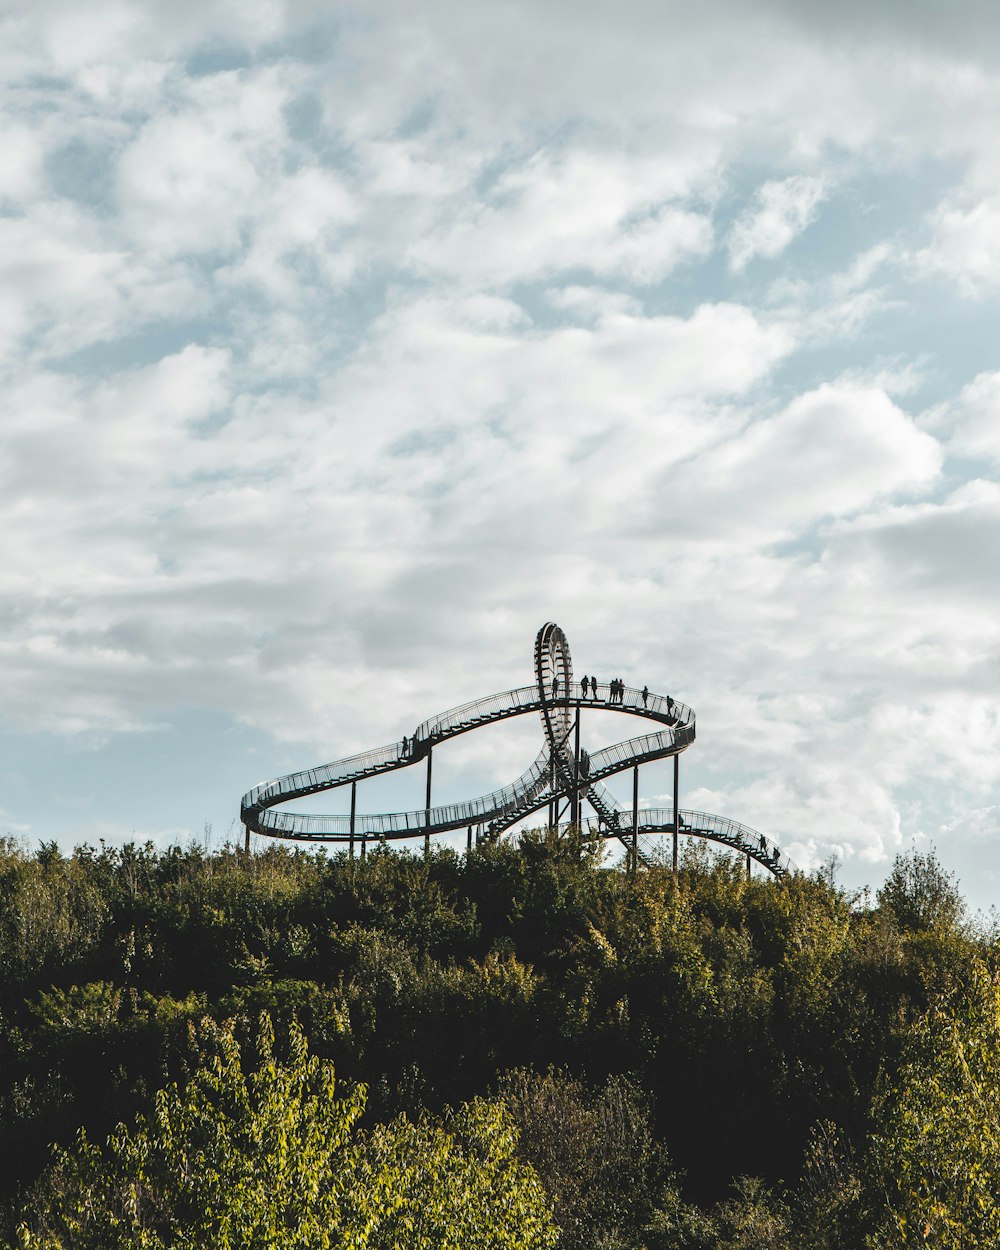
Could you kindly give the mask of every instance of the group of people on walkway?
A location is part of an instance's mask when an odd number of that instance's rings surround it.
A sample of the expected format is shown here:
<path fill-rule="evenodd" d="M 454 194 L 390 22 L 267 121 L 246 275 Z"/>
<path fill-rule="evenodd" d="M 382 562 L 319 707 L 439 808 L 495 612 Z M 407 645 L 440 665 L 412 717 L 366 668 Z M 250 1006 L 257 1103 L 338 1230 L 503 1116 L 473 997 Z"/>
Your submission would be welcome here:
<path fill-rule="evenodd" d="M 623 704 L 626 686 L 623 680 L 619 678 L 614 678 L 608 683 L 609 694 L 606 702 L 613 704 Z M 597 678 L 585 674 L 581 679 L 580 684 L 583 698 L 597 700 L 599 696 Z M 560 677 L 554 676 L 551 683 L 551 695 L 553 700 L 558 699 L 562 688 Z M 648 685 L 644 685 L 639 693 L 643 707 L 648 707 L 648 702 L 650 695 Z M 674 702 L 673 698 L 667 697 L 668 714 L 672 714 Z M 564 697 L 570 693 L 566 689 Z"/>
<path fill-rule="evenodd" d="M 626 686 L 624 681 L 619 678 L 610 680 L 608 703 L 623 703 Z M 580 683 L 583 698 L 598 699 L 598 683 L 596 677 L 584 675 Z M 644 687 L 642 694 L 643 706 L 647 705 L 649 693 L 648 687 Z M 555 692 L 555 683 L 553 683 Z"/>

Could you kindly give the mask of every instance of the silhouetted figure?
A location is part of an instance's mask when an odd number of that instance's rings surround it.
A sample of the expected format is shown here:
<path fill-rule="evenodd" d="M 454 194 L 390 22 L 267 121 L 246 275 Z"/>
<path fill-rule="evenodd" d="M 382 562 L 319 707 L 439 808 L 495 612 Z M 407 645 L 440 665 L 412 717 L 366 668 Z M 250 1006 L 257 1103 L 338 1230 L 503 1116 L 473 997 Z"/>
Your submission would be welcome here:
<path fill-rule="evenodd" d="M 554 699 L 558 697 L 559 688 L 560 682 L 558 676 L 553 678 L 552 685 L 552 698 Z"/>
<path fill-rule="evenodd" d="M 672 697 L 668 695 L 666 699 L 667 709 L 669 715 L 673 714 L 674 705 L 674 701 Z"/>
<path fill-rule="evenodd" d="M 760 835 L 759 842 L 759 849 L 762 854 L 767 854 L 767 844 L 766 839 L 764 835 Z"/>
<path fill-rule="evenodd" d="M 644 707 L 648 706 L 648 702 L 649 692 L 648 685 L 644 685 L 641 694 L 642 702 Z"/>
<path fill-rule="evenodd" d="M 589 683 L 589 679 L 588 675 L 584 675 L 581 680 L 582 697 L 586 698 L 588 693 Z"/>
<path fill-rule="evenodd" d="M 591 697 L 595 699 L 597 698 L 597 681 L 595 677 L 591 675 L 590 680 L 590 685 Z"/>
<path fill-rule="evenodd" d="M 409 755 L 410 751 L 410 746 L 408 738 L 405 735 L 402 741 L 402 755 L 405 756 Z"/>

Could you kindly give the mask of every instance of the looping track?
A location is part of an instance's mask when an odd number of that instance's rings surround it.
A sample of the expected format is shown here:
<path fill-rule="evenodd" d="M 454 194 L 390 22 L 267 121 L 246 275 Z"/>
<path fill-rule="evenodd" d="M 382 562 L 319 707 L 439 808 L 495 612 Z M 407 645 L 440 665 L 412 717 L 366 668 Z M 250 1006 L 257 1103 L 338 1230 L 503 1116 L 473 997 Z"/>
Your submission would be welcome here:
<path fill-rule="evenodd" d="M 241 820 L 249 832 L 285 839 L 340 842 L 397 840 L 476 828 L 477 838 L 494 839 L 530 814 L 574 795 L 579 806 L 586 800 L 597 814 L 596 827 L 589 821 L 591 833 L 630 844 L 635 835 L 638 860 L 648 862 L 655 834 L 675 833 L 674 809 L 639 808 L 638 813 L 622 807 L 602 783 L 607 777 L 682 753 L 695 739 L 695 716 L 692 709 L 667 697 L 627 687 L 614 702 L 608 684 L 598 684 L 594 694 L 586 694 L 573 682 L 571 657 L 564 632 L 550 621 L 539 631 L 535 646 L 536 683 L 489 696 L 449 710 L 418 725 L 412 738 L 260 784 L 242 797 Z M 506 787 L 467 801 L 415 811 L 351 816 L 315 815 L 276 809 L 277 805 L 406 768 L 428 758 L 434 746 L 484 726 L 534 712 L 541 716 L 546 745 L 528 769 Z M 781 878 L 795 868 L 776 845 L 760 833 L 725 817 L 678 809 L 675 831 L 730 846 Z M 587 708 L 628 715 L 649 721 L 651 731 L 590 753 L 571 744 L 577 710 Z"/>

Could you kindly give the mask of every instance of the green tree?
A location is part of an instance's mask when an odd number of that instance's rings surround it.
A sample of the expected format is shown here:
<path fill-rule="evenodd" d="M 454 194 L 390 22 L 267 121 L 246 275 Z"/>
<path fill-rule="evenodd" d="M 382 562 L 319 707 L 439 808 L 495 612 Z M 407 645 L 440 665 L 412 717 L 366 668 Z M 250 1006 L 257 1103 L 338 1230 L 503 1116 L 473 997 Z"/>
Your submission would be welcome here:
<path fill-rule="evenodd" d="M 956 929 L 961 923 L 965 910 L 965 905 L 953 874 L 946 872 L 932 849 L 926 855 L 914 851 L 896 857 L 893 868 L 877 895 L 880 908 L 891 912 L 902 929 L 916 932 L 933 929 Z"/>
<path fill-rule="evenodd" d="M 508 1073 L 500 1090 L 518 1128 L 519 1152 L 537 1171 L 553 1200 L 561 1233 L 560 1250 L 609 1250 L 634 1244 L 640 1228 L 648 1219 L 667 1175 L 667 1160 L 656 1151 L 652 1135 L 648 1099 L 637 1084 L 623 1077 L 612 1077 L 601 1089 L 592 1090 L 566 1073 L 550 1070 L 544 1077 L 523 1069 Z"/>
<path fill-rule="evenodd" d="M 338 1096 L 332 1066 L 309 1054 L 303 1032 L 293 1025 L 287 1063 L 275 1057 L 270 1019 L 262 1015 L 254 1070 L 246 1073 L 233 1029 L 204 1019 L 196 1036 L 203 1052 L 190 1080 L 161 1089 L 152 1114 L 114 1132 L 102 1150 L 81 1135 L 76 1148 L 58 1153 L 53 1169 L 40 1182 L 30 1221 L 17 1231 L 20 1250 L 252 1250 L 485 1250 L 541 1250 L 554 1244 L 556 1233 L 545 1195 L 534 1173 L 515 1157 L 516 1135 L 501 1106 L 476 1102 L 444 1124 L 399 1120 L 366 1134 L 357 1127 L 366 1102 L 361 1087 Z"/>
<path fill-rule="evenodd" d="M 937 1250 L 996 1250 L 1000 1239 L 1000 979 L 981 962 L 974 965 L 970 985 L 954 991 L 915 1023 L 905 1044 L 896 1082 L 884 1090 L 876 1103 L 871 1208 L 884 1205 L 885 1217 L 869 1245 L 880 1250 L 933 1246 Z"/>

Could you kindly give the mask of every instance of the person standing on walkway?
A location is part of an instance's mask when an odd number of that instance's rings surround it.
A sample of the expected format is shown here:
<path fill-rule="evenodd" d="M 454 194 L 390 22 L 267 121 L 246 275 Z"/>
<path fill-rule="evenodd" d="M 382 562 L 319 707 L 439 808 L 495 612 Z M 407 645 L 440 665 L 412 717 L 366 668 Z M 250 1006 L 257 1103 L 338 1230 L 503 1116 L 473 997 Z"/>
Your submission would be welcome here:
<path fill-rule="evenodd" d="M 596 678 L 592 675 L 590 678 L 590 685 L 591 697 L 595 699 L 597 698 L 597 690 L 598 684 Z"/>
<path fill-rule="evenodd" d="M 586 698 L 588 693 L 589 683 L 589 679 L 588 675 L 584 675 L 581 680 L 582 697 Z"/>
<path fill-rule="evenodd" d="M 642 702 L 644 707 L 648 707 L 648 702 L 649 692 L 648 685 L 644 685 L 641 694 Z"/>
<path fill-rule="evenodd" d="M 560 684 L 558 676 L 553 678 L 552 685 L 552 698 L 555 699 L 558 697 L 559 687 Z"/>

